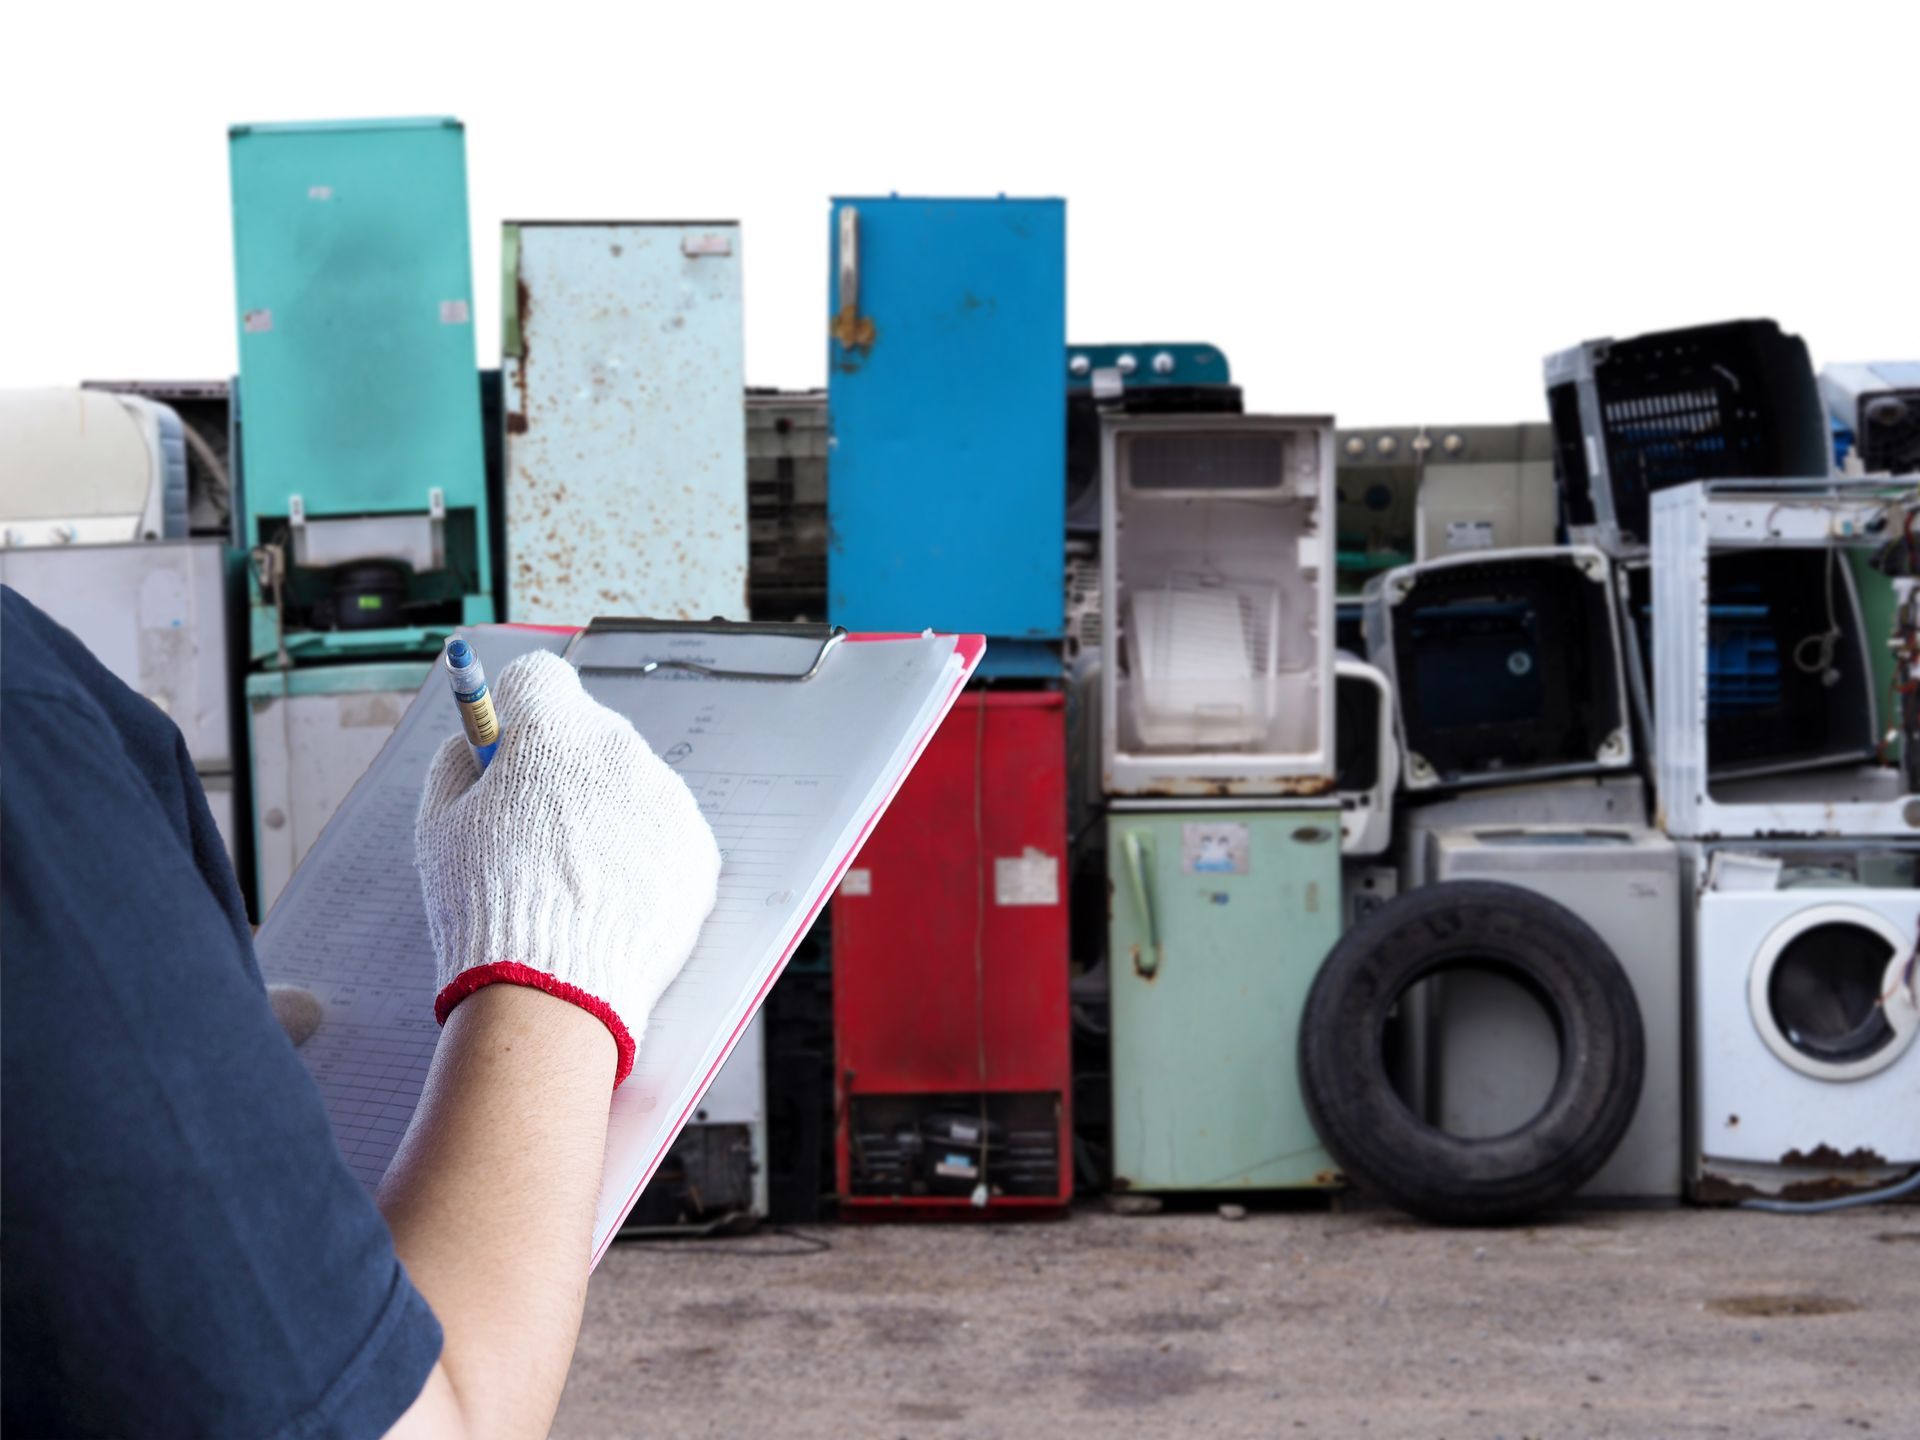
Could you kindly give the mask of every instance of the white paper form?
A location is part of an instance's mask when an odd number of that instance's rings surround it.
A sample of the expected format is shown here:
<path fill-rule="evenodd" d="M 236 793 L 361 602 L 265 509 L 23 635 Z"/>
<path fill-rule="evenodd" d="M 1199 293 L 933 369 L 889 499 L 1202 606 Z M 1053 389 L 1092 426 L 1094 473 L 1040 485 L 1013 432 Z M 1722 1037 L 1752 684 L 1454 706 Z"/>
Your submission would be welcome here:
<path fill-rule="evenodd" d="M 641 1040 L 634 1072 L 613 1098 L 604 1178 L 595 1231 L 596 1261 L 831 890 L 959 691 L 978 652 L 964 655 L 952 637 L 842 643 L 811 680 L 795 684 L 702 678 L 671 669 L 640 677 L 594 673 L 597 668 L 673 657 L 725 670 L 804 671 L 818 643 L 788 637 L 613 634 L 583 636 L 572 654 L 594 696 L 627 716 L 691 786 L 724 852 L 719 900 L 684 971 L 661 999 Z M 324 1023 L 303 1048 L 350 1164 L 370 1187 L 383 1174 L 416 1103 L 435 1042 L 433 957 L 412 860 L 412 818 L 430 756 L 458 721 L 443 677 L 435 672 L 381 755 L 314 847 L 261 930 L 257 947 L 268 978 L 314 989 L 326 1008 Z M 556 648 L 561 637 L 489 626 L 467 633 L 491 675 L 521 649 Z"/>

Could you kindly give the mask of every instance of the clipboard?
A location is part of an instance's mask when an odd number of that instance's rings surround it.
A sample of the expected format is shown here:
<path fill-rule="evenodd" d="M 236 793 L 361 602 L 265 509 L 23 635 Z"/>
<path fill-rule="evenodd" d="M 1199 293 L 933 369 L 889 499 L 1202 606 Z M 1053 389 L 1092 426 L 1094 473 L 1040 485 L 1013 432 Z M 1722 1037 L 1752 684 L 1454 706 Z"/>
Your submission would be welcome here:
<path fill-rule="evenodd" d="M 613 1096 L 592 1260 L 594 1265 L 979 663 L 986 642 L 979 636 L 854 635 L 830 626 L 600 618 L 581 631 L 486 625 L 461 631 L 493 677 L 516 655 L 545 648 L 575 663 L 590 693 L 627 717 L 690 786 L 722 846 L 720 897 L 684 970 L 661 998 L 640 1041 L 634 1073 Z M 441 742 L 460 726 L 449 688 L 436 666 L 381 752 L 316 841 L 259 931 L 255 947 L 268 980 L 306 986 L 321 999 L 326 1018 L 300 1051 L 318 1086 L 347 1163 L 371 1190 L 384 1172 L 412 1115 L 440 1032 L 433 1018 L 434 962 L 412 851 L 412 825 L 427 767 Z"/>

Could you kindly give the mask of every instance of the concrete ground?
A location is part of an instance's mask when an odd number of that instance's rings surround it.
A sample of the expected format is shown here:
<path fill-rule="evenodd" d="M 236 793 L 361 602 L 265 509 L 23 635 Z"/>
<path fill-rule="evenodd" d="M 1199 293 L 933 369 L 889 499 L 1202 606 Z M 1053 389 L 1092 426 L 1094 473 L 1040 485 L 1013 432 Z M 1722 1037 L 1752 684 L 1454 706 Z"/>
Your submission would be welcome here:
<path fill-rule="evenodd" d="M 1125 1218 L 1085 1209 L 1065 1223 L 986 1226 L 824 1226 L 808 1230 L 833 1248 L 803 1255 L 794 1238 L 770 1234 L 690 1248 L 673 1242 L 616 1246 L 591 1282 L 584 1333 L 553 1434 L 563 1437 L 1342 1436 L 1485 1440 L 1495 1437 L 1919 1437 L 1920 1425 L 1920 1209 L 1904 1206 L 1805 1219 L 1720 1211 L 1592 1211 L 1512 1230 L 1438 1230 L 1387 1213 L 1259 1212 L 1235 1224 L 1208 1212 Z"/>

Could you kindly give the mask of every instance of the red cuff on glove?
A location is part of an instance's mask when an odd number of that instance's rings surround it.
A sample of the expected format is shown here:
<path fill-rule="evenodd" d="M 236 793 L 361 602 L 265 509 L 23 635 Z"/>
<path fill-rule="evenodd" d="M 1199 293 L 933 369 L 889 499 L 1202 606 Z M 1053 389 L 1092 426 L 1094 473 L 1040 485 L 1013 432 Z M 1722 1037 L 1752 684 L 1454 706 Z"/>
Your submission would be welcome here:
<path fill-rule="evenodd" d="M 572 1003 L 599 1019 L 610 1032 L 616 1044 L 617 1060 L 614 1088 L 618 1088 L 631 1072 L 636 1054 L 636 1042 L 621 1019 L 605 1001 L 546 972 L 515 962 L 496 962 L 471 968 L 460 973 L 436 997 L 434 1008 L 435 1018 L 443 1027 L 451 1012 L 461 1000 L 491 983 L 506 983 L 532 987 Z"/>

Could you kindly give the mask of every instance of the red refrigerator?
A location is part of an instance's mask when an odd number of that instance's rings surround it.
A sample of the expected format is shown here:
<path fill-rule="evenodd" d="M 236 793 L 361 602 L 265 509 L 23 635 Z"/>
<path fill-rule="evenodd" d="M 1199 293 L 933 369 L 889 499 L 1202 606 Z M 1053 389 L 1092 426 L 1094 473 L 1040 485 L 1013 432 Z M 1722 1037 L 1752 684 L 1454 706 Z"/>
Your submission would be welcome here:
<path fill-rule="evenodd" d="M 972 692 L 962 696 L 844 879 L 833 906 L 837 1188 L 843 1217 L 1015 1215 L 1065 1208 L 1072 1196 L 1064 698 L 1059 692 Z"/>

